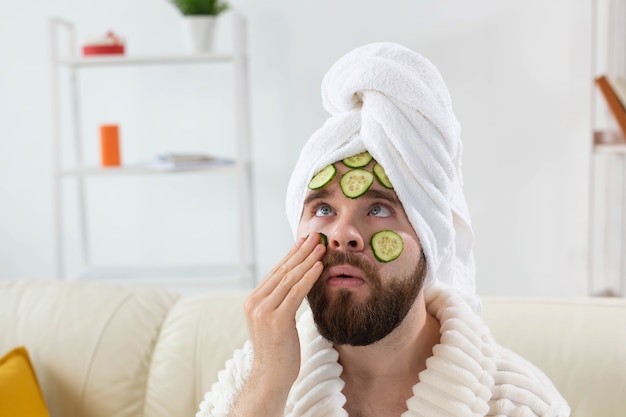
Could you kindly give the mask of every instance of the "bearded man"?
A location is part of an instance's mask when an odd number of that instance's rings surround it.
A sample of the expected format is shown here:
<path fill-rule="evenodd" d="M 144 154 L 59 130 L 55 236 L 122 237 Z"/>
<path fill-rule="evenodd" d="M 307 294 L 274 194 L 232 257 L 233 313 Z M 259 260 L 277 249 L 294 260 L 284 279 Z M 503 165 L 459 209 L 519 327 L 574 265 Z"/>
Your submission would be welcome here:
<path fill-rule="evenodd" d="M 462 189 L 460 127 L 454 115 L 448 90 L 436 68 L 422 56 L 395 43 L 375 43 L 355 49 L 337 61 L 325 76 L 322 85 L 323 104 L 332 116 L 307 142 L 293 172 L 287 192 L 287 213 L 297 243 L 247 298 L 244 306 L 251 340 L 235 353 L 202 403 L 196 417 L 335 416 L 370 417 L 413 416 L 569 416 L 569 407 L 548 378 L 532 364 L 496 343 L 481 318 L 481 302 L 476 294 L 471 224 Z M 306 297 L 304 312 L 295 319 Z"/>

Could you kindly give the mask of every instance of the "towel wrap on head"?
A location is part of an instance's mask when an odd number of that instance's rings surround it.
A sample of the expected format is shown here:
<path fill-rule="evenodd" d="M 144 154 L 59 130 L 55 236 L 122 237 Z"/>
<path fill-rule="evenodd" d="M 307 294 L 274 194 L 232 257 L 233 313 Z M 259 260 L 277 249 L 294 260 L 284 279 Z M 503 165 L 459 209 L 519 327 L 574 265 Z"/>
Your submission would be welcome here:
<path fill-rule="evenodd" d="M 308 183 L 315 174 L 327 165 L 366 150 L 383 166 L 419 239 L 428 263 L 428 271 L 425 286 L 436 282 L 455 288 L 476 312 L 480 314 L 481 306 L 476 294 L 473 249 L 473 235 L 469 213 L 462 187 L 460 126 L 453 112 L 449 91 L 438 70 L 431 62 L 416 52 L 395 43 L 380 42 L 359 47 L 339 59 L 324 76 L 321 90 L 324 108 L 332 115 L 310 138 L 303 148 L 288 185 L 286 200 L 287 216 L 295 238 L 302 213 Z"/>

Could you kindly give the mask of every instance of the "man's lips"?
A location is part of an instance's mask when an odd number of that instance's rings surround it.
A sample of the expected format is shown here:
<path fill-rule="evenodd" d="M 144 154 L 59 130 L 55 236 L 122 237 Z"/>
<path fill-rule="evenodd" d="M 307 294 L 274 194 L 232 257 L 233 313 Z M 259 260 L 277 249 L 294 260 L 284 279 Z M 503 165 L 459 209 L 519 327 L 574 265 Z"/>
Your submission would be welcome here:
<path fill-rule="evenodd" d="M 353 288 L 365 284 L 364 274 L 360 269 L 350 265 L 339 265 L 328 268 L 325 279 L 327 284 L 332 287 L 338 287 L 345 288 L 349 287 Z"/>

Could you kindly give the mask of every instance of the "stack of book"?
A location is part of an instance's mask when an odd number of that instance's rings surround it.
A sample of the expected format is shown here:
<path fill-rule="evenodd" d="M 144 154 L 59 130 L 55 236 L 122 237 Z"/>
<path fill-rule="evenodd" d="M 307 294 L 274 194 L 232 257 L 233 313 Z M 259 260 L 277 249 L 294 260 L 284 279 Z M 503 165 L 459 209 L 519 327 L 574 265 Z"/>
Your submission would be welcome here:
<path fill-rule="evenodd" d="M 188 170 L 199 169 L 217 165 L 229 164 L 233 162 L 231 159 L 219 158 L 211 155 L 201 154 L 168 153 L 166 154 L 160 154 L 156 156 L 153 165 L 154 168 L 160 170 Z"/>

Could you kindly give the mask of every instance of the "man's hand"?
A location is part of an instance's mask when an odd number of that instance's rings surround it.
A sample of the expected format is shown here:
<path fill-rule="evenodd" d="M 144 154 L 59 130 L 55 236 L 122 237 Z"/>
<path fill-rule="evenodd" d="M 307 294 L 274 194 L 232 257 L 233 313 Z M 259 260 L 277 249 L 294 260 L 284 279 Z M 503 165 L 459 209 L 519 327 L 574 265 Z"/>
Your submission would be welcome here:
<path fill-rule="evenodd" d="M 254 350 L 254 357 L 250 377 L 236 403 L 233 415 L 242 417 L 247 416 L 282 416 L 289 391 L 298 376 L 300 365 L 300 345 L 296 327 L 296 313 L 307 294 L 323 270 L 322 258 L 327 250 L 318 233 L 312 233 L 306 238 L 301 238 L 246 299 L 244 305 L 250 336 Z"/>

